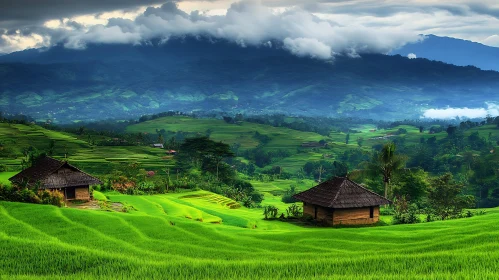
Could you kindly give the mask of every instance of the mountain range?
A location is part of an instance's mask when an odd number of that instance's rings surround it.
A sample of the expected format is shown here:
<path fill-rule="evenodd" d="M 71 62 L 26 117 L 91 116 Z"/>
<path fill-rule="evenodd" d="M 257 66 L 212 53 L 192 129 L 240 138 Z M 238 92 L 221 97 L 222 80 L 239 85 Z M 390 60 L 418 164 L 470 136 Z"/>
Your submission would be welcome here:
<path fill-rule="evenodd" d="M 416 57 L 445 62 L 451 64 L 459 66 L 465 66 L 472 65 L 484 70 L 490 70 L 499 71 L 499 48 L 493 47 L 470 41 L 448 37 L 441 37 L 433 35 L 427 35 L 425 39 L 416 43 L 407 44 L 403 47 L 392 52 L 392 54 L 396 54 L 404 56 L 408 56 L 410 54 L 414 54 Z"/>
<path fill-rule="evenodd" d="M 111 44 L 89 45 L 85 50 L 73 50 L 58 46 L 47 49 L 33 49 L 0 56 L 0 111 L 26 114 L 41 120 L 50 119 L 60 122 L 85 121 L 109 118 L 134 118 L 141 115 L 171 110 L 188 112 L 209 111 L 250 114 L 284 113 L 298 115 L 387 119 L 418 118 L 426 109 L 447 107 L 483 107 L 486 102 L 497 100 L 499 96 L 499 72 L 484 71 L 472 66 L 462 67 L 426 59 L 411 59 L 398 55 L 363 54 L 359 57 L 337 56 L 331 61 L 295 56 L 282 49 L 277 43 L 272 47 L 243 47 L 229 42 L 187 37 L 169 40 L 166 44 L 158 41 L 142 45 L 127 45 Z"/>

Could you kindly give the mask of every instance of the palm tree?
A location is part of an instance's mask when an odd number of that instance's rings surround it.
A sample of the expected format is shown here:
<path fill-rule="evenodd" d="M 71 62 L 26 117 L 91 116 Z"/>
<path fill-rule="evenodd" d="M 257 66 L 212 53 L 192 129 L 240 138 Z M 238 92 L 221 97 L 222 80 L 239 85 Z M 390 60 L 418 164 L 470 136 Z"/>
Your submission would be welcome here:
<path fill-rule="evenodd" d="M 395 154 L 396 145 L 392 142 L 386 144 L 382 147 L 381 151 L 373 155 L 373 157 L 371 161 L 367 163 L 366 170 L 373 175 L 377 176 L 382 174 L 385 189 L 384 194 L 385 198 L 388 198 L 389 193 L 391 193 L 391 190 L 389 190 L 390 185 L 390 181 L 392 177 L 393 173 L 404 168 L 407 158 L 406 156 L 402 155 Z"/>

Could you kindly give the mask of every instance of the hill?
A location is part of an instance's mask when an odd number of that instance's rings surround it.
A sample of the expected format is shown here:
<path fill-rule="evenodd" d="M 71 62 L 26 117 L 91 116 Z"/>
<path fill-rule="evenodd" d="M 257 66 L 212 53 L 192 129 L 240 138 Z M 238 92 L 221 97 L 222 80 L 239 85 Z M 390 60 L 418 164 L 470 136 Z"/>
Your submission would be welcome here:
<path fill-rule="evenodd" d="M 147 196 L 127 196 L 108 194 L 111 201 L 125 201 L 136 209 L 126 213 L 84 210 L 18 203 L 0 202 L 0 277 L 10 279 L 37 279 L 41 278 L 60 279 L 148 279 L 168 277 L 178 279 L 295 279 L 299 278 L 314 279 L 334 278 L 345 279 L 469 279 L 494 279 L 499 269 L 497 247 L 499 210 L 489 209 L 486 215 L 465 219 L 410 225 L 364 228 L 310 228 L 278 221 L 263 221 L 260 209 L 231 209 L 222 203 L 210 202 L 213 198 L 209 193 L 198 193 L 193 198 L 182 194 Z"/>
<path fill-rule="evenodd" d="M 428 35 L 425 40 L 415 43 L 408 44 L 403 47 L 392 52 L 392 54 L 396 54 L 406 56 L 412 53 L 416 55 L 419 58 L 424 58 L 443 62 L 460 66 L 466 66 L 471 65 L 484 70 L 490 70 L 499 71 L 499 67 L 497 63 L 499 59 L 499 48 L 488 46 L 478 43 L 465 40 L 448 37 L 441 37 L 433 35 Z"/>
<path fill-rule="evenodd" d="M 396 119 L 419 118 L 425 110 L 432 108 L 451 107 L 483 107 L 485 102 L 496 100 L 499 87 L 499 73 L 482 71 L 473 67 L 458 67 L 438 62 L 419 59 L 413 60 L 404 57 L 369 54 L 363 54 L 361 58 L 339 56 L 333 61 L 324 61 L 293 56 L 278 48 L 271 49 L 250 47 L 244 48 L 225 42 L 212 42 L 187 38 L 183 41 L 172 41 L 164 45 L 141 46 L 94 45 L 85 50 L 69 50 L 57 47 L 41 52 L 32 50 L 0 57 L 0 93 L 0 111 L 27 114 L 41 120 L 50 119 L 60 122 L 114 118 L 128 118 L 169 110 L 189 112 L 207 111 L 240 112 L 248 115 L 253 114 L 285 113 L 294 115 L 355 117 L 381 119 Z"/>
<path fill-rule="evenodd" d="M 171 160 L 163 158 L 165 155 L 163 150 L 156 149 L 146 146 L 103 146 L 91 145 L 91 140 L 96 141 L 109 140 L 104 137 L 99 137 L 94 136 L 90 139 L 86 136 L 80 136 L 46 129 L 36 125 L 29 125 L 0 123 L 0 145 L 2 148 L 0 151 L 0 164 L 6 165 L 9 170 L 16 171 L 20 170 L 23 151 L 31 146 L 43 152 L 50 152 L 50 142 L 53 141 L 52 156 L 61 159 L 67 158 L 70 163 L 82 168 L 86 171 L 98 175 L 108 174 L 119 162 L 136 162 L 140 163 L 142 168 L 159 170 L 172 163 Z"/>

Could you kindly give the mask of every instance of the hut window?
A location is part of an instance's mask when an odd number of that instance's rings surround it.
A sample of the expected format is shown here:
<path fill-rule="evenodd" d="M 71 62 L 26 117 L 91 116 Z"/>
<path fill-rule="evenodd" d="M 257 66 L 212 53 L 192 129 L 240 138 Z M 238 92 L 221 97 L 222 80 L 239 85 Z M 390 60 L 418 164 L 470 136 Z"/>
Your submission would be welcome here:
<path fill-rule="evenodd" d="M 371 206 L 370 209 L 370 218 L 374 218 L 374 206 Z"/>

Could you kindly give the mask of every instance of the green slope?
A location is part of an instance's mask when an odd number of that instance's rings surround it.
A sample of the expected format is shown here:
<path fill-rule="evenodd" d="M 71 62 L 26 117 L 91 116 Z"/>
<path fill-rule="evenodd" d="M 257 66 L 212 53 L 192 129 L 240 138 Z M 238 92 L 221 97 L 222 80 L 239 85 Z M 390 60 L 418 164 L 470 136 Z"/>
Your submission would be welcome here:
<path fill-rule="evenodd" d="M 258 124 L 246 122 L 242 122 L 239 124 L 228 124 L 222 120 L 210 119 L 198 119 L 181 116 L 175 116 L 173 117 L 164 117 L 130 126 L 126 130 L 133 133 L 144 132 L 151 134 L 156 134 L 156 129 L 159 130 L 163 129 L 171 135 L 174 132 L 183 132 L 188 133 L 193 136 L 197 134 L 204 135 L 208 133 L 211 139 L 229 144 L 240 143 L 242 149 L 256 148 L 261 143 L 254 136 L 256 132 L 270 137 L 270 141 L 263 146 L 268 150 L 279 149 L 290 149 L 293 153 L 303 142 L 312 141 L 319 141 L 325 137 L 315 133 L 309 132 L 303 132 L 286 128 Z"/>
<path fill-rule="evenodd" d="M 402 279 L 496 279 L 499 266 L 499 226 L 496 221 L 499 217 L 499 209 L 490 209 L 486 215 L 466 219 L 410 225 L 361 228 L 307 228 L 282 222 L 261 220 L 261 209 L 230 209 L 221 197 L 205 192 L 150 196 L 128 196 L 107 194 L 112 201 L 127 202 L 138 210 L 124 213 L 72 209 L 16 203 L 0 202 L 0 278 L 11 279 L 239 279 Z"/>
<path fill-rule="evenodd" d="M 171 160 L 162 158 L 167 154 L 162 150 L 144 146 L 92 146 L 87 142 L 77 138 L 75 135 L 49 130 L 36 125 L 27 125 L 0 123 L 0 142 L 4 147 L 12 150 L 12 155 L 9 157 L 0 157 L 0 164 L 5 164 L 12 170 L 20 170 L 23 149 L 33 146 L 40 151 L 48 151 L 50 141 L 55 140 L 54 152 L 53 157 L 64 160 L 65 156 L 69 162 L 78 166 L 86 171 L 96 175 L 103 175 L 109 173 L 117 163 L 134 161 L 140 163 L 143 168 L 157 171 L 162 169 L 166 166 L 172 164 Z"/>

